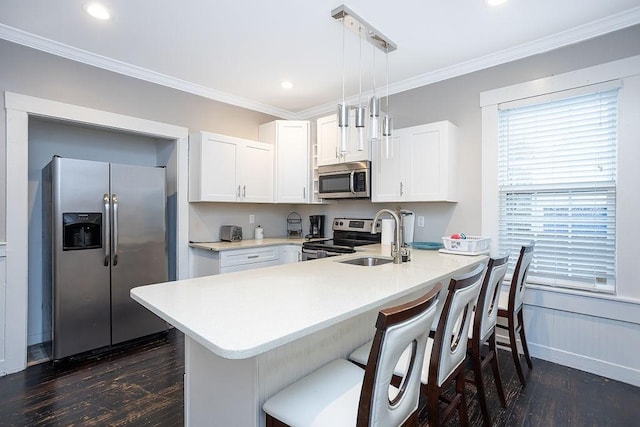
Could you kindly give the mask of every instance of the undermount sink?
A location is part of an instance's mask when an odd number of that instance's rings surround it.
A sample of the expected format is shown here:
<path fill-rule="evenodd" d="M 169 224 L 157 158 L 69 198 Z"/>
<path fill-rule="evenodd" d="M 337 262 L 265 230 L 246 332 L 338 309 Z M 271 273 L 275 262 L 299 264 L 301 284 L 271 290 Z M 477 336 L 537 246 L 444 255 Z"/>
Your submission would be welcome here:
<path fill-rule="evenodd" d="M 339 262 L 341 263 L 354 265 L 365 266 L 374 266 L 386 264 L 392 262 L 393 259 L 368 256 L 369 257 L 363 257 L 342 261 Z"/>

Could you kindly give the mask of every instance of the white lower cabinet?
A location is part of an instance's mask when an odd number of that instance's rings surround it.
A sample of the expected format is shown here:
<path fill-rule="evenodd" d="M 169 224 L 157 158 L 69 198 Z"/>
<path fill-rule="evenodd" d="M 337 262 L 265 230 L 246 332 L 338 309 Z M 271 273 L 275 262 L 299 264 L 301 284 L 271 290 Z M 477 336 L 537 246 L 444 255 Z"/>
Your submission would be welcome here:
<path fill-rule="evenodd" d="M 191 278 L 261 268 L 271 266 L 296 262 L 301 260 L 301 245 L 273 245 L 244 249 L 236 249 L 219 251 L 197 248 L 191 248 Z"/>
<path fill-rule="evenodd" d="M 265 143 L 206 132 L 199 132 L 190 136 L 189 147 L 189 202 L 196 202 L 206 201 L 215 202 L 235 202 L 268 203 L 273 202 L 273 178 L 274 174 L 273 159 L 273 145 Z"/>
<path fill-rule="evenodd" d="M 372 179 L 372 202 L 387 202 L 410 201 L 418 202 L 437 201 L 455 201 L 456 174 L 460 172 L 455 168 L 456 153 L 456 127 L 447 121 L 433 123 L 394 130 L 389 146 L 383 139 L 373 144 Z"/>
<path fill-rule="evenodd" d="M 294 263 L 298 262 L 302 260 L 302 251 L 301 246 L 297 245 L 286 245 L 280 246 L 281 256 L 281 264 L 287 264 Z"/>
<path fill-rule="evenodd" d="M 250 249 L 234 250 L 220 252 L 220 265 L 219 272 L 224 273 L 248 270 L 276 265 L 280 264 L 280 254 L 278 246 L 263 247 Z"/>

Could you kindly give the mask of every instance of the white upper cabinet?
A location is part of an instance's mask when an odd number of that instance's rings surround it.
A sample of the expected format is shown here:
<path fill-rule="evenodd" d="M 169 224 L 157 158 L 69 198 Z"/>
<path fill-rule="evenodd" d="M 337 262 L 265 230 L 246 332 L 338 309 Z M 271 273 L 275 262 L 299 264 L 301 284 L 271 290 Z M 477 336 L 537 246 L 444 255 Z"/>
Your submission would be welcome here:
<path fill-rule="evenodd" d="M 339 149 L 340 134 L 337 119 L 337 114 L 333 114 L 329 116 L 323 117 L 317 120 L 317 160 L 318 166 L 337 164 L 347 162 L 371 160 L 369 136 L 369 122 L 367 118 L 365 129 L 363 128 L 364 139 L 363 150 L 358 150 L 357 144 L 357 130 L 355 126 L 355 111 L 350 109 L 349 128 L 346 153 L 341 153 Z"/>
<path fill-rule="evenodd" d="M 324 117 L 317 120 L 317 165 L 320 166 L 338 163 L 340 160 L 338 148 L 339 136 L 339 132 L 337 124 L 337 114 Z"/>
<path fill-rule="evenodd" d="M 275 147 L 275 202 L 284 203 L 305 203 L 309 202 L 310 166 L 310 127 L 308 121 L 278 120 L 259 126 L 259 140 L 271 144 Z"/>
<path fill-rule="evenodd" d="M 455 157 L 456 143 L 456 127 L 447 120 L 434 123 L 394 130 L 392 140 L 387 153 L 387 146 L 383 140 L 374 143 L 372 167 L 372 202 L 421 201 L 456 201 L 456 179 Z"/>
<path fill-rule="evenodd" d="M 400 157 L 402 153 L 398 152 L 399 138 L 399 133 L 397 130 L 393 132 L 387 153 L 387 145 L 382 141 L 374 141 L 372 144 L 372 165 L 371 178 L 372 200 L 374 202 L 396 201 L 405 200 L 405 183 L 402 177 L 402 164 L 407 162 Z"/>
<path fill-rule="evenodd" d="M 199 132 L 190 136 L 189 145 L 189 202 L 201 201 L 222 202 L 241 202 L 264 203 L 273 202 L 273 145 L 234 137 L 206 132 Z"/>

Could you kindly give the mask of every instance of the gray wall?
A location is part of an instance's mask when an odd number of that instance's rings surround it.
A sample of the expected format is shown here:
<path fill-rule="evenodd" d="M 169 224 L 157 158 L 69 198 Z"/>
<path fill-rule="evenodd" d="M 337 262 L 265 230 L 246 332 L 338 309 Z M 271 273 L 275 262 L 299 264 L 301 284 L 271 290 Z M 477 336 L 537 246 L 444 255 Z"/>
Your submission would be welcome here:
<path fill-rule="evenodd" d="M 640 54 L 640 25 L 591 40 L 395 95 L 390 98 L 391 112 L 397 128 L 447 119 L 459 127 L 460 147 L 457 165 L 460 171 L 460 202 L 456 204 L 436 203 L 418 203 L 402 205 L 426 217 L 426 227 L 416 230 L 415 240 L 434 240 L 453 231 L 480 233 L 481 183 L 481 111 L 479 105 L 479 94 L 483 91 L 586 67 L 626 57 Z M 0 69 L 0 89 L 188 127 L 191 131 L 207 130 L 252 139 L 257 139 L 259 124 L 271 121 L 273 117 L 191 95 L 67 60 L 0 40 L 0 55 L 3 59 Z M 286 229 L 285 216 L 294 209 L 304 216 L 317 213 L 331 217 L 369 215 L 385 205 L 346 201 L 326 206 L 297 206 L 213 204 L 193 204 L 190 209 L 191 223 L 196 233 L 189 236 L 195 240 L 216 238 L 219 225 L 232 222 L 246 227 L 249 233 L 258 222 L 265 227 L 266 236 L 281 235 Z M 4 239 L 5 207 L 4 188 L 0 185 L 0 240 Z M 0 156 L 4 156 L 4 121 L 1 121 Z M 249 213 L 256 214 L 256 224 L 248 224 Z M 2 160 L 0 174 L 4 178 L 6 168 Z M 312 120 L 312 137 L 315 141 L 315 127 Z"/>
<path fill-rule="evenodd" d="M 8 91 L 151 120 L 186 127 L 193 131 L 206 130 L 251 139 L 258 139 L 258 125 L 274 119 L 272 116 L 225 104 L 96 68 L 18 45 L 0 39 L 0 92 Z M 5 183 L 6 172 L 5 159 L 5 119 L 0 121 L 0 175 Z M 4 185 L 0 185 L 0 241 L 5 241 L 6 211 L 6 199 Z M 0 107 L 4 108 L 4 95 L 0 99 Z"/>
<path fill-rule="evenodd" d="M 479 96 L 481 92 L 554 75 L 640 54 L 640 25 L 614 33 L 545 53 L 394 95 L 390 97 L 391 114 L 395 119 L 394 127 L 399 128 L 447 119 L 459 127 L 459 155 L 455 166 L 460 170 L 459 181 L 459 202 L 452 210 L 441 204 L 425 204 L 413 210 L 429 216 L 436 208 L 451 216 L 443 235 L 456 231 L 474 234 L 481 232 L 481 109 L 479 103 Z"/>

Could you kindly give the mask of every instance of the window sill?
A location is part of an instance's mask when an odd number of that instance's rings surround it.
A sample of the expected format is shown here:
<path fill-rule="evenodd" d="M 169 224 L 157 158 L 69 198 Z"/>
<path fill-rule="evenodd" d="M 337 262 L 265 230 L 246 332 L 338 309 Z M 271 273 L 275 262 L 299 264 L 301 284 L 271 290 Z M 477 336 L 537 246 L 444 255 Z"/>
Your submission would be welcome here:
<path fill-rule="evenodd" d="M 572 289 L 560 288 L 539 285 L 527 284 L 523 300 L 526 305 L 558 310 L 626 322 L 640 325 L 640 301 L 608 294 L 581 291 Z"/>

